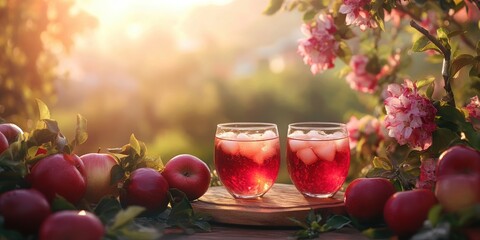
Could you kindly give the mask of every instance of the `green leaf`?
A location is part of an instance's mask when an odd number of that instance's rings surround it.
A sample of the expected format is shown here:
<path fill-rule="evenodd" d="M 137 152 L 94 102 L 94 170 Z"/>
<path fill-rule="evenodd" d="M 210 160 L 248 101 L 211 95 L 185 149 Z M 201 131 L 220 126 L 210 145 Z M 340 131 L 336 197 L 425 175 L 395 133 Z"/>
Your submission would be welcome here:
<path fill-rule="evenodd" d="M 348 217 L 340 215 L 334 215 L 328 219 L 325 224 L 326 228 L 327 228 L 330 230 L 337 230 L 349 225 L 350 223 L 351 225 L 351 221 Z"/>
<path fill-rule="evenodd" d="M 317 13 L 318 12 L 313 9 L 310 10 L 304 13 L 303 17 L 303 21 L 307 23 L 311 22 L 315 17 Z"/>
<path fill-rule="evenodd" d="M 39 119 L 41 120 L 46 119 L 50 119 L 50 112 L 47 106 L 44 102 L 39 99 L 36 99 L 36 101 L 39 113 Z"/>
<path fill-rule="evenodd" d="M 167 222 L 170 226 L 174 226 L 179 227 L 185 230 L 192 228 L 196 228 L 205 231 L 210 231 L 211 227 L 207 220 L 210 220 L 210 216 L 206 215 L 200 215 L 195 213 L 188 199 L 185 194 L 181 191 L 177 189 L 170 189 L 169 192 L 170 204 L 173 206 L 168 217 Z"/>
<path fill-rule="evenodd" d="M 145 209 L 144 207 L 136 206 L 129 206 L 128 208 L 124 210 L 120 210 L 117 214 L 114 219 L 114 221 L 110 229 L 118 229 L 130 223 L 134 220 L 134 218 L 141 214 Z"/>
<path fill-rule="evenodd" d="M 375 177 L 379 177 L 383 178 L 392 179 L 396 176 L 394 172 L 390 170 L 386 170 L 382 168 L 371 168 L 367 174 L 366 173 L 366 177 L 370 178 Z"/>
<path fill-rule="evenodd" d="M 137 155 L 141 156 L 141 149 L 139 141 L 135 138 L 134 134 L 133 133 L 130 137 L 130 143 L 129 141 L 130 146 L 135 152 Z"/>
<path fill-rule="evenodd" d="M 413 43 L 412 48 L 411 50 L 415 52 L 423 52 L 429 50 L 434 50 L 440 53 L 442 52 L 440 50 L 435 44 L 431 43 L 429 39 L 423 35 Z"/>
<path fill-rule="evenodd" d="M 466 31 L 462 30 L 457 30 L 455 31 L 450 32 L 447 34 L 447 38 L 450 38 L 460 35 L 467 33 Z"/>
<path fill-rule="evenodd" d="M 110 185 L 113 185 L 117 183 L 122 180 L 125 176 L 125 172 L 123 168 L 119 165 L 114 165 L 111 169 L 110 173 L 111 177 L 110 181 Z"/>
<path fill-rule="evenodd" d="M 284 0 L 270 0 L 269 6 L 262 12 L 267 15 L 272 15 L 279 11 L 281 8 L 283 4 Z"/>
<path fill-rule="evenodd" d="M 428 219 L 432 225 L 433 226 L 435 227 L 439 221 L 441 217 L 442 211 L 443 210 L 441 205 L 439 204 L 438 204 L 434 206 L 429 210 L 428 217 Z"/>
<path fill-rule="evenodd" d="M 67 210 L 77 210 L 77 208 L 71 203 L 64 198 L 60 196 L 57 195 L 54 199 L 51 205 L 51 208 L 53 212 L 55 212 Z"/>
<path fill-rule="evenodd" d="M 451 64 L 451 75 L 453 76 L 463 68 L 463 67 L 474 64 L 475 61 L 473 56 L 468 54 L 461 54 L 454 59 Z"/>
<path fill-rule="evenodd" d="M 439 40 L 444 39 L 448 39 L 448 30 L 444 28 L 440 27 L 442 28 L 438 28 L 437 31 L 437 36 Z"/>
<path fill-rule="evenodd" d="M 76 128 L 75 139 L 76 145 L 79 145 L 83 143 L 87 140 L 88 136 L 87 129 L 87 120 L 84 118 L 79 114 L 77 116 L 77 124 Z"/>
<path fill-rule="evenodd" d="M 393 167 L 391 163 L 388 158 L 379 157 L 375 156 L 373 160 L 373 164 L 374 168 L 380 168 L 385 170 L 390 171 L 394 168 Z"/>
<path fill-rule="evenodd" d="M 58 124 L 55 120 L 47 119 L 43 119 L 43 121 L 46 125 L 46 128 L 51 132 L 56 134 L 60 133 L 60 130 Z"/>
<path fill-rule="evenodd" d="M 111 196 L 107 196 L 107 197 L 102 198 L 99 203 L 95 206 L 94 212 L 101 220 L 104 224 L 108 223 L 108 221 L 114 218 L 122 209 L 122 208 L 117 198 Z"/>
<path fill-rule="evenodd" d="M 415 82 L 416 85 L 419 89 L 425 86 L 428 86 L 435 82 L 435 77 L 428 77 L 428 78 L 420 80 Z"/>

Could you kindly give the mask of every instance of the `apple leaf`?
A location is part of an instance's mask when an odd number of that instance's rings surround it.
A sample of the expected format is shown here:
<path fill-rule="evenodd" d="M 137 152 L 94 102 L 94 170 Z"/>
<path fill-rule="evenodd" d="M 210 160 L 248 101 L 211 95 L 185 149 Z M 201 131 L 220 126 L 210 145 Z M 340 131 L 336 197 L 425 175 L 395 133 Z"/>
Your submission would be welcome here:
<path fill-rule="evenodd" d="M 474 62 L 474 58 L 472 55 L 466 54 L 461 54 L 454 59 L 451 65 L 451 71 L 450 71 L 452 76 L 455 76 L 456 73 L 460 71 L 463 67 L 470 65 L 472 65 Z"/>
<path fill-rule="evenodd" d="M 279 11 L 281 8 L 283 4 L 284 0 L 270 0 L 269 6 L 262 12 L 267 15 L 272 15 Z"/>
<path fill-rule="evenodd" d="M 136 206 L 129 206 L 128 208 L 124 210 L 120 210 L 116 215 L 114 219 L 113 224 L 108 229 L 113 230 L 121 228 L 130 223 L 134 220 L 134 218 L 141 214 L 145 209 L 144 207 Z"/>
<path fill-rule="evenodd" d="M 39 99 L 36 99 L 36 101 L 39 113 L 39 119 L 41 120 L 46 119 L 50 119 L 51 117 L 50 112 L 47 106 L 44 102 Z"/>
<path fill-rule="evenodd" d="M 347 226 L 351 224 L 351 220 L 348 217 L 340 215 L 334 215 L 328 219 L 327 220 L 324 226 L 329 230 L 337 230 Z"/>
<path fill-rule="evenodd" d="M 110 196 L 106 196 L 105 198 L 104 196 L 96 206 L 94 210 L 94 212 L 101 220 L 104 224 L 105 224 L 112 219 L 122 210 L 121 206 L 117 198 Z"/>
<path fill-rule="evenodd" d="M 77 116 L 77 123 L 75 135 L 74 145 L 72 144 L 74 146 L 79 145 L 83 143 L 87 140 L 88 136 L 87 129 L 87 120 L 79 114 Z"/>
<path fill-rule="evenodd" d="M 134 134 L 133 133 L 130 137 L 130 143 L 129 141 L 130 146 L 135 152 L 137 155 L 141 156 L 141 149 L 139 141 L 135 138 Z"/>
<path fill-rule="evenodd" d="M 306 218 L 306 223 L 301 222 L 293 218 L 289 218 L 304 229 L 296 232 L 294 236 L 298 239 L 309 239 L 318 237 L 321 233 L 340 229 L 350 225 L 352 222 L 348 217 L 339 215 L 332 215 L 326 220 L 324 224 L 322 224 L 322 219 L 323 219 L 321 214 L 316 214 L 312 208 Z"/>
<path fill-rule="evenodd" d="M 55 212 L 67 210 L 77 210 L 77 209 L 73 204 L 69 202 L 64 198 L 58 195 L 54 198 L 54 199 L 51 205 L 51 208 L 53 212 Z"/>
<path fill-rule="evenodd" d="M 394 168 L 393 167 L 390 161 L 386 158 L 379 157 L 375 156 L 373 160 L 373 164 L 374 168 L 380 168 L 385 170 L 390 171 Z"/>
<path fill-rule="evenodd" d="M 432 226 L 436 226 L 440 220 L 442 212 L 442 206 L 439 204 L 438 204 L 434 206 L 429 210 L 428 217 L 428 219 L 432 225 Z"/>
<path fill-rule="evenodd" d="M 202 214 L 198 214 L 194 212 L 192 207 L 185 194 L 181 191 L 177 189 L 170 189 L 169 192 L 170 203 L 172 208 L 167 220 L 167 224 L 171 226 L 178 227 L 182 229 L 186 232 L 191 232 L 192 228 L 197 229 L 204 231 L 211 231 L 211 227 L 208 222 L 211 218 L 210 216 Z"/>

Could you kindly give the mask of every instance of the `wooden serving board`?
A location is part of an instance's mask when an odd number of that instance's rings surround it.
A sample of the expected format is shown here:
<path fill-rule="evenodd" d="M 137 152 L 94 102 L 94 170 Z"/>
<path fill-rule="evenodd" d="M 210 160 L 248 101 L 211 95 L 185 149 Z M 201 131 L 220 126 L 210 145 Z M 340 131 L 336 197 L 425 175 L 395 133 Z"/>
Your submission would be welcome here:
<path fill-rule="evenodd" d="M 313 209 L 323 214 L 333 213 L 334 214 L 341 214 L 345 213 L 343 198 L 343 192 L 338 192 L 331 198 L 322 199 L 305 197 L 291 184 L 280 184 L 276 183 L 262 198 L 250 199 L 236 199 L 231 196 L 223 186 L 214 187 L 210 187 L 206 194 L 196 201 L 192 202 L 192 206 L 195 212 L 210 214 L 215 222 L 233 224 L 260 226 L 298 226 L 288 218 L 295 218 L 303 222 L 311 209 Z"/>

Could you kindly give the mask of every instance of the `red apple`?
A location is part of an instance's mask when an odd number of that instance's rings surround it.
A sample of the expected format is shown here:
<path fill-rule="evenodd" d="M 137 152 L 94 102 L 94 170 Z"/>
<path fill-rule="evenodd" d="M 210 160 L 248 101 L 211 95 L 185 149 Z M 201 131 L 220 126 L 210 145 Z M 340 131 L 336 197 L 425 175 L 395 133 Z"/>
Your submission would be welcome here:
<path fill-rule="evenodd" d="M 124 185 L 125 191 L 120 193 L 120 200 L 123 206 L 138 205 L 146 208 L 146 214 L 156 214 L 164 211 L 169 203 L 168 191 L 169 187 L 167 180 L 156 170 L 149 168 L 140 168 L 133 171 L 127 180 Z"/>
<path fill-rule="evenodd" d="M 111 173 L 112 167 L 118 165 L 117 161 L 112 155 L 103 153 L 91 153 L 80 156 L 80 157 L 85 167 L 85 171 L 86 181 L 87 187 L 85 195 L 85 199 L 91 203 L 95 203 L 99 202 L 102 197 L 109 195 L 118 196 L 117 184 L 111 182 Z"/>
<path fill-rule="evenodd" d="M 409 190 L 411 191 L 398 192 L 392 195 L 387 201 L 384 208 L 384 218 L 389 228 L 396 234 L 403 237 L 412 235 L 416 232 L 423 226 L 423 222 L 427 219 L 429 211 L 438 201 L 432 191 L 424 189 Z"/>
<path fill-rule="evenodd" d="M 0 132 L 4 134 L 10 144 L 13 142 L 15 142 L 23 133 L 22 129 L 16 125 L 12 123 L 2 123 L 4 124 L 0 124 Z"/>
<path fill-rule="evenodd" d="M 80 199 L 84 196 L 86 190 L 85 171 L 83 163 L 78 156 L 65 154 L 53 154 L 42 159 L 33 166 L 29 179 L 32 183 L 32 187 L 43 193 L 49 201 L 53 200 L 56 194 L 60 195 L 70 202 L 74 204 L 78 203 Z"/>
<path fill-rule="evenodd" d="M 472 206 L 477 203 L 480 203 L 480 152 L 467 146 L 458 145 L 450 148 L 441 154 L 438 162 L 436 175 L 437 179 L 436 184 L 435 193 L 440 203 L 447 212 L 455 212 Z"/>
<path fill-rule="evenodd" d="M 34 189 L 16 189 L 18 190 L 13 190 L 3 193 L 0 197 L 0 215 L 3 215 L 5 226 L 7 228 L 16 230 L 26 234 L 36 233 L 38 230 L 41 224 L 51 213 L 49 204 L 44 195 Z"/>
<path fill-rule="evenodd" d="M 476 174 L 480 174 L 480 152 L 476 151 L 476 150 L 466 146 L 461 145 L 457 145 L 452 147 L 448 149 L 440 155 L 437 165 L 436 176 L 439 177 L 447 175 L 464 174 L 468 174 L 472 173 Z"/>
<path fill-rule="evenodd" d="M 6 137 L 0 132 L 0 154 L 4 152 L 9 147 L 9 143 Z"/>
<path fill-rule="evenodd" d="M 435 193 L 440 203 L 446 211 L 451 212 L 456 212 L 467 208 L 472 206 L 477 203 L 480 203 L 480 174 L 476 174 L 474 175 L 459 175 L 445 176 L 438 179 L 436 185 Z"/>
<path fill-rule="evenodd" d="M 105 233 L 105 229 L 102 223 L 94 214 L 84 211 L 75 211 L 72 210 L 68 211 L 62 211 L 53 214 L 44 221 L 39 232 L 39 240 L 62 240 L 66 239 L 73 240 L 101 240 Z"/>
<path fill-rule="evenodd" d="M 352 217 L 362 223 L 374 223 L 380 221 L 383 217 L 384 206 L 386 202 L 396 191 L 394 186 L 389 180 L 382 178 L 357 178 L 349 184 L 345 192 L 344 199 L 346 211 Z"/>
<path fill-rule="evenodd" d="M 169 183 L 170 188 L 176 188 L 185 193 L 187 197 L 190 201 L 194 200 L 202 196 L 209 188 L 211 177 L 209 168 L 205 162 L 194 156 L 186 154 L 182 154 L 174 157 L 166 164 L 162 174 Z"/>

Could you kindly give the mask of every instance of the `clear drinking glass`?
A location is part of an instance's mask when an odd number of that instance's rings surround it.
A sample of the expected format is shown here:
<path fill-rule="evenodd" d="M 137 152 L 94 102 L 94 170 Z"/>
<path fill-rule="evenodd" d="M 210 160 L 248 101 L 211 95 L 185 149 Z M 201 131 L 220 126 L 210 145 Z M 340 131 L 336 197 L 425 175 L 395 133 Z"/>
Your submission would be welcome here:
<path fill-rule="evenodd" d="M 216 170 L 220 180 L 230 194 L 236 198 L 254 198 L 263 196 L 271 187 L 274 183 L 278 175 L 280 164 L 280 146 L 277 125 L 270 123 L 226 123 L 217 125 L 215 140 L 215 155 L 214 159 Z"/>
<path fill-rule="evenodd" d="M 327 198 L 333 196 L 340 188 L 345 181 L 347 176 L 350 164 L 350 152 L 348 134 L 345 124 L 339 123 L 317 122 L 305 122 L 301 123 L 293 123 L 288 125 L 287 151 L 287 166 L 290 178 L 297 189 L 305 196 L 321 198 Z"/>

